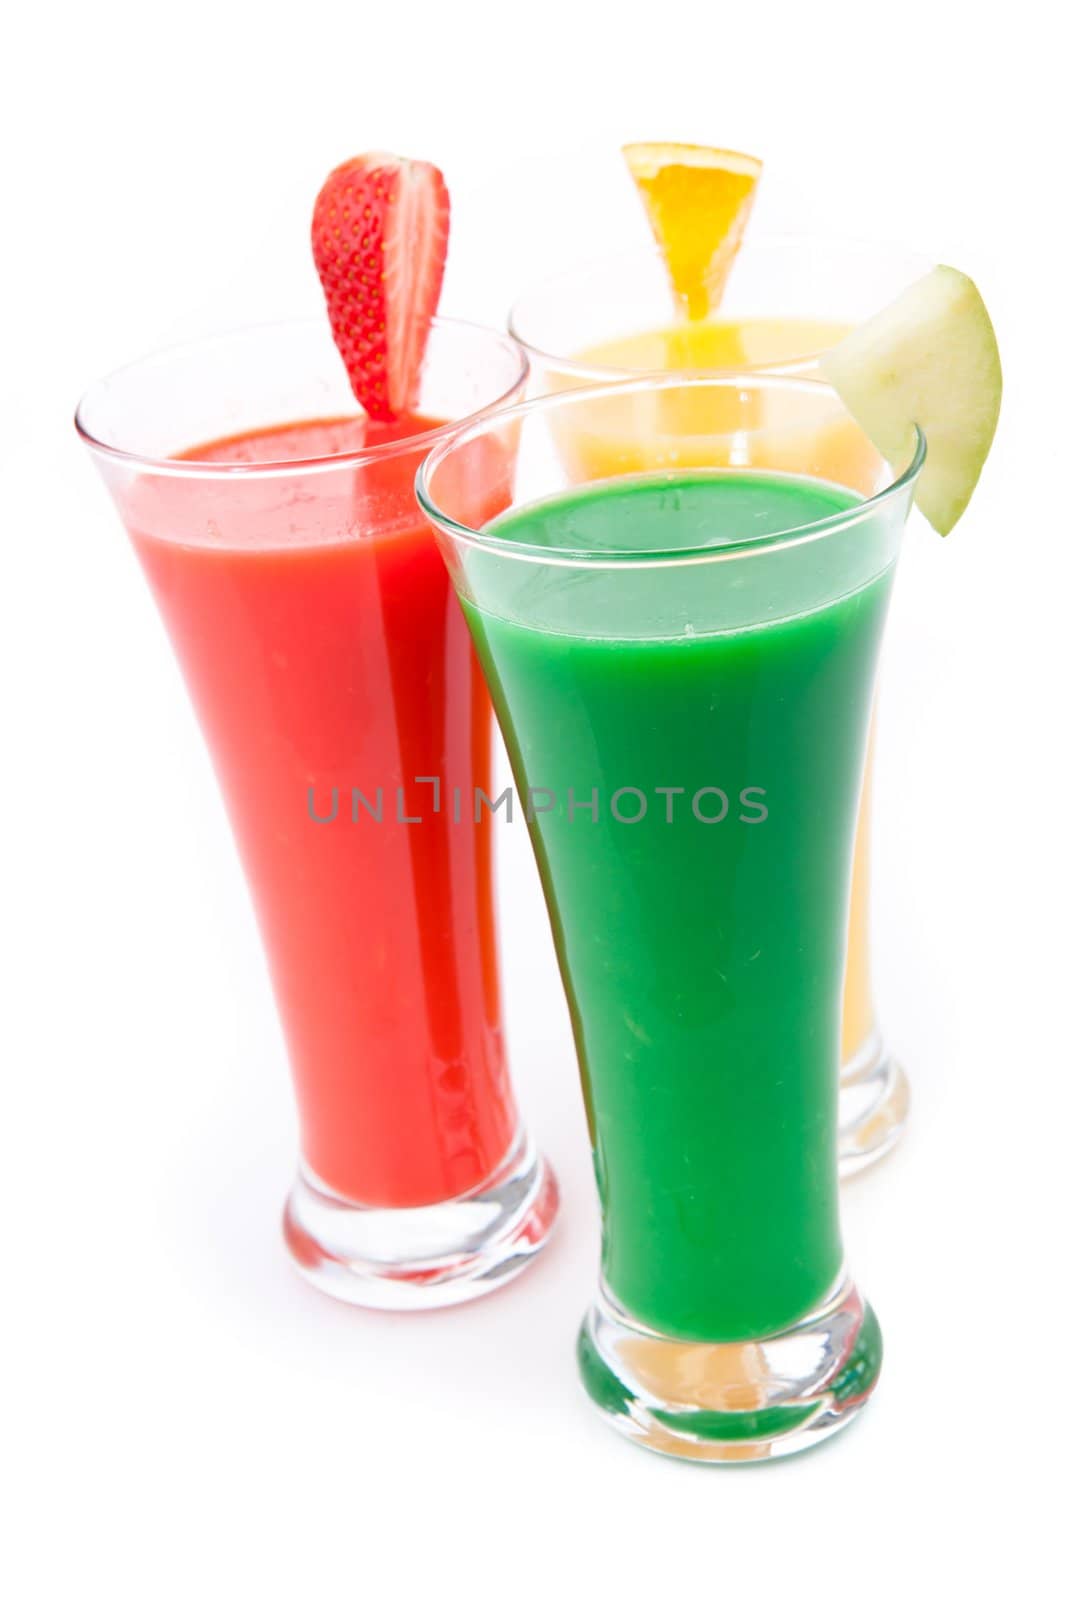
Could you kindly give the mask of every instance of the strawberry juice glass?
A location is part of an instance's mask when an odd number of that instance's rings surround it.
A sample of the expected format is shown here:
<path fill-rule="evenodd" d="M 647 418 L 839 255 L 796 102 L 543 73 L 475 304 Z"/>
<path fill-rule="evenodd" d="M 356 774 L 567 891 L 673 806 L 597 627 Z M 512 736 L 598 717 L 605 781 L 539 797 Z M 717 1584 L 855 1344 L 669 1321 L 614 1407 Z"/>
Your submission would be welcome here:
<path fill-rule="evenodd" d="M 507 1281 L 541 1248 L 557 1209 L 556 1183 L 517 1118 L 502 1036 L 491 862 L 490 756 L 491 704 L 443 564 L 412 496 L 415 468 L 451 423 L 521 396 L 527 362 L 512 341 L 485 329 L 440 319 L 433 324 L 414 414 L 383 424 L 358 413 L 325 321 L 252 328 L 153 357 L 100 382 L 81 403 L 76 422 L 115 502 L 160 610 L 208 743 L 256 910 L 291 1063 L 300 1121 L 302 1158 L 283 1218 L 287 1248 L 300 1271 L 325 1292 L 357 1304 L 398 1309 L 459 1303 Z M 489 516 L 507 505 L 506 441 L 491 441 L 482 496 L 477 462 L 467 490 Z"/>

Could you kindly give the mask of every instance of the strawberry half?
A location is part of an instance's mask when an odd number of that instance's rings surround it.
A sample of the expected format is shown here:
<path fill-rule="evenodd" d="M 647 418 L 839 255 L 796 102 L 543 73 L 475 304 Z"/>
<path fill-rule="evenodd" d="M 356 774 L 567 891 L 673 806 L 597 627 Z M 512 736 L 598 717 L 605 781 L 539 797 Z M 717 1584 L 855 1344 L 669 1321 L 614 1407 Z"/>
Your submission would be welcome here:
<path fill-rule="evenodd" d="M 386 153 L 370 153 L 351 159 L 330 173 L 315 202 L 311 234 L 313 256 L 326 298 L 332 331 L 357 399 L 372 418 L 386 421 L 416 409 L 420 375 L 431 323 L 440 297 L 449 233 L 449 197 L 442 173 L 430 163 L 403 159 Z"/>

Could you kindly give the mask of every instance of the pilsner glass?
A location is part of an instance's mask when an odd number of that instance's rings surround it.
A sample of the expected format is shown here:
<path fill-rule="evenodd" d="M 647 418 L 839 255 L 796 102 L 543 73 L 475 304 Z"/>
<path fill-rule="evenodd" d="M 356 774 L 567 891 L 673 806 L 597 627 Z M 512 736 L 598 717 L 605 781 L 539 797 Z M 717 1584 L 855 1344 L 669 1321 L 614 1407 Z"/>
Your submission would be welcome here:
<path fill-rule="evenodd" d="M 659 370 L 711 373 L 742 370 L 816 377 L 819 354 L 923 274 L 932 263 L 919 256 L 885 244 L 799 237 L 760 240 L 749 236 L 734 263 L 718 315 L 698 324 L 679 320 L 662 262 L 652 251 L 602 260 L 555 276 L 522 296 L 512 309 L 509 328 L 531 358 L 534 392 L 613 381 Z M 900 1137 L 909 1106 L 907 1076 L 885 1046 L 874 1005 L 870 952 L 870 854 L 873 742 L 867 765 L 853 867 L 843 1014 L 839 1147 L 842 1175 L 849 1176 L 886 1153 Z"/>
<path fill-rule="evenodd" d="M 417 415 L 396 425 L 372 424 L 359 415 L 324 320 L 249 329 L 156 356 L 101 382 L 84 398 L 76 420 L 128 531 L 166 625 L 209 746 L 257 914 L 289 1054 L 300 1117 L 302 1161 L 284 1213 L 285 1240 L 298 1269 L 324 1291 L 357 1304 L 397 1308 L 453 1304 L 504 1283 L 540 1249 L 557 1209 L 556 1182 L 522 1128 L 512 1098 L 500 1015 L 488 816 L 477 826 L 454 826 L 442 797 L 489 787 L 491 704 L 443 564 L 413 497 L 414 470 L 449 422 L 521 396 L 526 360 L 508 338 L 476 327 L 439 319 L 431 332 Z M 485 511 L 507 505 L 506 464 L 492 456 Z M 478 462 L 468 488 L 479 499 Z"/>
<path fill-rule="evenodd" d="M 858 1413 L 879 1375 L 880 1332 L 844 1265 L 838 1222 L 837 1086 L 850 870 L 878 648 L 897 555 L 924 443 L 899 477 L 882 461 L 871 494 L 872 449 L 828 385 L 776 376 L 658 377 L 539 398 L 463 427 L 431 452 L 417 478 L 418 499 L 435 526 L 482 659 L 531 831 L 568 1000 L 583 1083 L 602 1215 L 601 1287 L 579 1337 L 580 1374 L 592 1399 L 624 1433 L 655 1450 L 703 1461 L 751 1460 L 792 1452 L 826 1437 Z M 518 449 L 512 509 L 494 517 L 470 481 L 491 444 L 505 461 Z"/>

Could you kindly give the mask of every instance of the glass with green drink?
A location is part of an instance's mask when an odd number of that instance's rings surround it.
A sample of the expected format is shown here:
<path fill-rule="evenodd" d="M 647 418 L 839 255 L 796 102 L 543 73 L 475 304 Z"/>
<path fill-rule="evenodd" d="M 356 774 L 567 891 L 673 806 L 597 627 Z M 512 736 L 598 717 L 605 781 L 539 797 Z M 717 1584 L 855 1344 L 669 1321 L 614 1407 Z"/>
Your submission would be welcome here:
<path fill-rule="evenodd" d="M 666 376 L 546 396 L 461 428 L 432 452 L 419 473 L 417 497 L 435 526 L 493 695 L 537 857 L 575 1034 L 602 1212 L 602 1280 L 578 1341 L 581 1375 L 589 1395 L 620 1430 L 654 1450 L 702 1461 L 750 1460 L 791 1453 L 830 1435 L 858 1413 L 879 1376 L 878 1324 L 848 1276 L 840 1241 L 836 1147 L 838 1066 L 850 872 L 878 647 L 903 529 L 925 448 L 919 431 L 902 471 L 879 460 L 872 484 L 872 447 L 827 385 L 779 376 Z M 484 475 L 496 469 L 512 509 L 487 519 Z"/>

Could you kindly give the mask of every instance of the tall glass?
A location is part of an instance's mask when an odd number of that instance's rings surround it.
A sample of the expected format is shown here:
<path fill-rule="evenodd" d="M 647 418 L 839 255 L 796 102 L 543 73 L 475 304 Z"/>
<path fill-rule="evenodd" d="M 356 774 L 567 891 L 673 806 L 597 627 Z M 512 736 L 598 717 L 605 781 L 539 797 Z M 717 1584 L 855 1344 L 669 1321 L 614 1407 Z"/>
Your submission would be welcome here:
<path fill-rule="evenodd" d="M 696 324 L 679 319 L 662 263 L 653 250 L 597 261 L 554 277 L 523 295 L 510 313 L 510 330 L 531 356 L 533 393 L 611 381 L 659 370 L 712 373 L 742 370 L 816 377 L 819 356 L 852 326 L 873 314 L 932 265 L 922 257 L 882 243 L 796 237 L 745 241 L 731 272 L 719 314 Z M 902 1132 L 910 1100 L 906 1075 L 883 1041 L 874 1003 L 870 949 L 870 848 L 873 748 L 869 753 L 853 867 L 843 1014 L 839 1149 L 842 1174 L 847 1177 L 888 1152 Z"/>
<path fill-rule="evenodd" d="M 879 1327 L 848 1276 L 839 1235 L 836 1109 L 849 879 L 878 646 L 898 549 L 924 445 L 897 479 L 883 461 L 869 496 L 870 450 L 828 386 L 783 377 L 657 378 L 543 397 L 466 426 L 435 449 L 420 470 L 417 495 L 435 525 L 481 657 L 509 749 L 548 904 L 581 1067 L 603 1221 L 601 1288 L 580 1334 L 580 1371 L 591 1398 L 624 1433 L 655 1450 L 703 1461 L 751 1460 L 791 1452 L 821 1440 L 857 1415 L 879 1375 Z M 468 485 L 489 444 L 518 460 L 512 511 L 495 519 Z"/>
<path fill-rule="evenodd" d="M 527 362 L 508 338 L 473 326 L 439 320 L 432 329 L 417 416 L 390 427 L 359 416 L 324 320 L 249 329 L 162 354 L 105 379 L 83 399 L 76 422 L 116 503 L 176 650 L 211 753 L 256 910 L 289 1052 L 300 1118 L 302 1161 L 285 1210 L 284 1235 L 298 1269 L 325 1292 L 358 1304 L 396 1308 L 454 1304 L 504 1283 L 540 1249 L 557 1209 L 556 1182 L 523 1130 L 512 1098 L 501 1023 L 488 813 L 454 822 L 450 796 L 490 789 L 490 701 L 442 561 L 412 495 L 416 467 L 451 422 L 520 397 Z M 470 465 L 469 494 L 490 515 L 508 505 L 507 464 L 495 444 Z"/>

